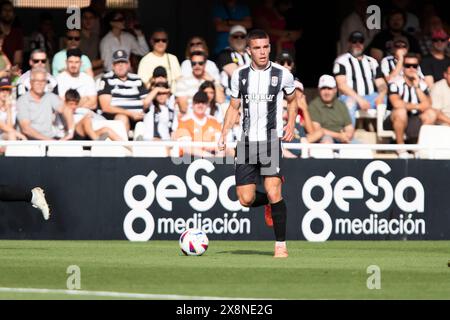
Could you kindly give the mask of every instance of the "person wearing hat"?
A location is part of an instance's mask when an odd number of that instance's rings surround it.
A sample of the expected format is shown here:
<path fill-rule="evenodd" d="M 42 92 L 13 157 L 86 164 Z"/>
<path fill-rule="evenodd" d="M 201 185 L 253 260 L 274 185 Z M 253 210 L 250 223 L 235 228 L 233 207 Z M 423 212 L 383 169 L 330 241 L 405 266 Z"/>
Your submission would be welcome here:
<path fill-rule="evenodd" d="M 431 54 L 423 59 L 421 66 L 423 72 L 425 76 L 425 80 L 429 88 L 433 87 L 434 83 L 443 79 L 444 72 L 446 71 L 447 67 L 450 63 L 450 57 L 445 54 L 449 45 L 449 37 L 447 33 L 442 29 L 433 31 L 431 38 L 432 38 L 432 43 Z"/>
<path fill-rule="evenodd" d="M 354 127 L 353 127 L 348 108 L 336 97 L 337 93 L 337 88 L 335 79 L 329 75 L 323 75 L 319 80 L 318 88 L 319 90 L 319 96 L 312 101 L 309 106 L 309 110 L 314 126 L 316 130 L 322 130 L 324 135 L 319 142 L 323 143 L 349 143 L 352 141 L 354 134 Z"/>
<path fill-rule="evenodd" d="M 20 132 L 15 129 L 15 123 L 16 111 L 12 103 L 13 99 L 11 95 L 13 87 L 8 77 L 4 77 L 0 79 L 0 140 L 27 140 L 27 138 Z"/>
<path fill-rule="evenodd" d="M 209 142 L 217 142 L 220 136 L 221 130 L 221 125 L 215 118 L 207 114 L 208 106 L 208 95 L 202 91 L 198 91 L 193 98 L 193 112 L 180 120 L 176 135 L 178 141 Z M 206 147 L 201 148 L 197 147 L 187 147 L 183 149 L 183 154 L 188 154 L 203 157 L 214 157 L 215 147 L 210 148 Z"/>
<path fill-rule="evenodd" d="M 220 76 L 222 76 L 220 80 L 222 85 L 225 89 L 225 93 L 228 97 L 231 94 L 230 89 L 231 85 L 230 83 L 233 72 L 241 66 L 250 64 L 251 60 L 250 56 L 246 51 L 246 40 L 247 30 L 243 26 L 239 25 L 234 25 L 230 30 L 228 41 L 229 41 L 229 46 L 222 51 L 219 55 L 217 59 L 217 66 L 221 72 Z"/>
<path fill-rule="evenodd" d="M 393 81 L 396 78 L 402 75 L 404 61 L 404 57 L 409 53 L 409 42 L 407 38 L 403 36 L 396 36 L 393 40 L 392 54 L 384 58 L 381 62 L 381 70 L 387 82 Z M 423 77 L 421 70 L 419 68 L 419 74 Z"/>
<path fill-rule="evenodd" d="M 364 34 L 358 31 L 354 31 L 350 36 L 349 41 L 349 51 L 336 59 L 333 70 L 336 80 L 340 95 L 340 99 L 346 104 L 350 112 L 353 125 L 356 121 L 356 110 L 368 111 L 370 109 L 375 109 L 378 105 L 386 102 L 387 86 L 385 80 L 378 63 L 375 59 L 364 54 L 364 43 L 365 39 Z"/>
<path fill-rule="evenodd" d="M 292 56 L 289 52 L 285 51 L 282 51 L 278 56 L 276 60 L 276 62 L 287 69 L 293 74 L 295 73 L 295 64 L 294 60 Z"/>
<path fill-rule="evenodd" d="M 118 120 L 122 121 L 127 132 L 134 128 L 135 124 L 143 119 L 144 115 L 144 106 L 148 106 L 151 102 L 152 97 L 149 98 L 148 91 L 140 77 L 136 74 L 129 72 L 130 66 L 128 53 L 124 50 L 116 50 L 112 56 L 112 70 L 103 76 L 99 83 L 97 92 L 99 99 L 99 104 L 105 118 L 109 120 Z"/>

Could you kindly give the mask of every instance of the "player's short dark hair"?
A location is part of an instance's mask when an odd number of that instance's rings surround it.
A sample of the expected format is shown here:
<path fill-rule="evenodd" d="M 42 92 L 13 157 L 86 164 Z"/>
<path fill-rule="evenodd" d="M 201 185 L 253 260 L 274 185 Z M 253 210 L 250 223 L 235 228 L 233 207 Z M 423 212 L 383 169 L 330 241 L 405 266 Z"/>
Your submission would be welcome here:
<path fill-rule="evenodd" d="M 247 46 L 249 45 L 251 40 L 262 39 L 269 39 L 269 36 L 264 30 L 260 29 L 255 29 L 251 31 L 250 31 L 247 36 Z"/>
<path fill-rule="evenodd" d="M 78 91 L 74 89 L 70 89 L 66 91 L 65 96 L 65 101 L 68 102 L 74 102 L 79 103 L 79 102 L 81 99 L 80 95 Z"/>

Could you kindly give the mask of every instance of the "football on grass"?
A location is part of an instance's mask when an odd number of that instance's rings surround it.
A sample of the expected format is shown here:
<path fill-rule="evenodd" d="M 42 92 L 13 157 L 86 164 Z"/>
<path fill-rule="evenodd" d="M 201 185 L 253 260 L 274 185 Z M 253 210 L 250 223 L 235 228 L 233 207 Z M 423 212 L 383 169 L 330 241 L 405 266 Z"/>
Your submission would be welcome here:
<path fill-rule="evenodd" d="M 203 255 L 206 251 L 208 247 L 209 241 L 206 233 L 201 230 L 195 229 L 189 229 L 182 233 L 180 237 L 179 244 L 182 251 L 184 255 L 191 256 L 199 256 Z"/>

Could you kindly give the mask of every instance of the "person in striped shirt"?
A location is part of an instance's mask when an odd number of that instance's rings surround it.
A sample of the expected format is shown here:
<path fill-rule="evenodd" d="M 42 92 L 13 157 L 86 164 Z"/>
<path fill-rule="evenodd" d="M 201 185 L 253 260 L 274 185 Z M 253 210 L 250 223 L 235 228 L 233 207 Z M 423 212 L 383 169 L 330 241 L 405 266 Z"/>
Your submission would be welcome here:
<path fill-rule="evenodd" d="M 104 117 L 109 120 L 119 120 L 123 122 L 127 131 L 134 128 L 135 124 L 143 119 L 144 115 L 143 108 L 151 103 L 152 97 L 148 96 L 148 91 L 145 87 L 143 82 L 139 76 L 128 71 L 130 67 L 129 56 L 124 50 L 117 50 L 113 55 L 113 70 L 105 74 L 100 81 L 98 88 L 99 103 Z"/>
<path fill-rule="evenodd" d="M 350 35 L 349 42 L 349 52 L 340 56 L 336 59 L 333 71 L 338 87 L 340 95 L 340 100 L 344 102 L 349 109 L 353 125 L 356 121 L 355 115 L 357 110 L 361 110 L 366 111 L 370 109 L 376 109 L 377 105 L 385 103 L 387 88 L 384 78 L 378 63 L 375 59 L 364 54 L 364 36 L 360 31 L 355 31 Z"/>
<path fill-rule="evenodd" d="M 394 81 L 389 84 L 389 103 L 388 108 L 392 109 L 391 117 L 386 120 L 385 127 L 389 129 L 392 128 L 395 133 L 397 144 L 405 144 L 404 136 L 406 135 L 409 140 L 417 139 L 421 125 L 431 125 L 435 123 L 437 118 L 437 112 L 431 108 L 431 101 L 428 87 L 423 79 L 421 79 L 418 73 L 419 59 L 417 55 L 410 53 L 405 56 L 404 61 L 403 76 Z M 399 152 L 399 156 L 406 156 L 406 152 Z"/>

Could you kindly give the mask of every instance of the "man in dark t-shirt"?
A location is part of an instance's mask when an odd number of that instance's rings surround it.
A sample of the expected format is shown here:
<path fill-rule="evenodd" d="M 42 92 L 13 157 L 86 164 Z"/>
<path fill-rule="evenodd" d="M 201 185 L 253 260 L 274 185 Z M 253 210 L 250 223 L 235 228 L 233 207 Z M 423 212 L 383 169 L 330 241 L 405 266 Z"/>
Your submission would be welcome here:
<path fill-rule="evenodd" d="M 447 56 L 445 54 L 448 44 L 449 37 L 444 30 L 440 30 L 433 32 L 432 37 L 433 45 L 432 43 L 431 55 L 424 58 L 421 65 L 422 71 L 425 76 L 425 80 L 427 84 L 430 88 L 434 85 L 434 83 L 443 79 L 443 75 L 445 71 L 450 64 L 450 58 Z"/>
<path fill-rule="evenodd" d="M 403 31 L 406 21 L 406 15 L 402 10 L 395 9 L 389 14 L 387 22 L 388 24 L 388 30 L 382 31 L 375 36 L 372 42 L 367 49 L 369 54 L 373 57 L 380 62 L 384 57 L 390 55 L 392 51 L 394 43 L 393 42 L 394 38 L 398 36 L 402 36 L 407 38 L 409 43 L 409 51 L 415 53 L 420 53 L 421 51 L 420 46 L 416 38 L 407 33 Z"/>

